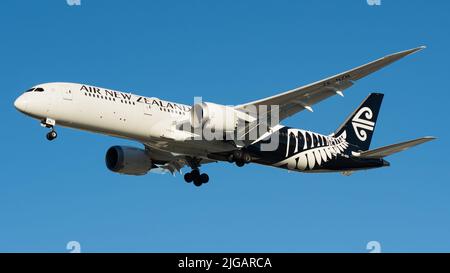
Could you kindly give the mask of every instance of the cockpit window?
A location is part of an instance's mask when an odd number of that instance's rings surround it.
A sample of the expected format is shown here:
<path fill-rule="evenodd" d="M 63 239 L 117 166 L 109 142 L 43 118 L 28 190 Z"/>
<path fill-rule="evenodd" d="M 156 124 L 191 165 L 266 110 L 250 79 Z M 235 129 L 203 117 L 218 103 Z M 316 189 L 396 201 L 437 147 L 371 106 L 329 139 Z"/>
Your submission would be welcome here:
<path fill-rule="evenodd" d="M 33 91 L 36 92 L 44 92 L 44 89 L 39 87 L 40 88 L 37 88 Z"/>
<path fill-rule="evenodd" d="M 35 88 L 32 88 L 30 89 L 24 92 L 31 92 L 35 90 Z"/>

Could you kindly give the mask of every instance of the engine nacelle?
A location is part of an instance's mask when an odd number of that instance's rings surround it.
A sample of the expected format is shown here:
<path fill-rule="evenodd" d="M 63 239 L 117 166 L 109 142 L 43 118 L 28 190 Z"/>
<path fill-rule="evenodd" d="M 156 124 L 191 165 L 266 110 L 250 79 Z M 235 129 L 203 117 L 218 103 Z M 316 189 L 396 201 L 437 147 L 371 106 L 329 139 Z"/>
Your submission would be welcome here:
<path fill-rule="evenodd" d="M 221 131 L 225 133 L 233 132 L 236 130 L 239 120 L 237 111 L 233 108 L 228 106 L 205 102 L 194 104 L 194 106 L 191 109 L 191 113 L 190 120 L 192 127 L 197 128 L 206 128 L 212 131 Z"/>
<path fill-rule="evenodd" d="M 107 168 L 112 171 L 123 174 L 132 175 L 145 175 L 152 167 L 152 163 L 150 158 L 148 154 L 145 150 L 137 148 L 125 146 L 113 146 L 107 150 L 105 159 Z"/>

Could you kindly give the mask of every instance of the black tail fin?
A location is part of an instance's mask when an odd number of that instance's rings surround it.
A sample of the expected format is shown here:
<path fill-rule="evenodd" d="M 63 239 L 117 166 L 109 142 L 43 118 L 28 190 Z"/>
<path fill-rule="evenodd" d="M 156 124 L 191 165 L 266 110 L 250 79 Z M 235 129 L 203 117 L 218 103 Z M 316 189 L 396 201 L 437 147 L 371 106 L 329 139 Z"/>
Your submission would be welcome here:
<path fill-rule="evenodd" d="M 367 151 L 369 149 L 373 133 L 374 133 L 376 123 L 378 115 L 383 98 L 384 95 L 379 93 L 372 93 L 361 104 L 346 120 L 335 132 L 335 136 L 338 136 L 345 132 L 347 142 L 353 146 L 353 150 Z"/>

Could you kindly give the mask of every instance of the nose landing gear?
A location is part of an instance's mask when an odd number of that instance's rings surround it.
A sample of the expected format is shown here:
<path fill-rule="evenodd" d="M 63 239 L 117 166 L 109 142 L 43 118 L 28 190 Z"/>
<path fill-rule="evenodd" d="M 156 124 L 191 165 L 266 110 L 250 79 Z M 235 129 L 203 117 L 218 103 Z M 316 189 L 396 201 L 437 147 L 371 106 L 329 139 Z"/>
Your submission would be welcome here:
<path fill-rule="evenodd" d="M 41 121 L 41 126 L 51 129 L 51 131 L 46 134 L 46 136 L 47 140 L 52 141 L 57 138 L 57 133 L 54 129 L 55 124 L 56 124 L 55 120 L 49 118 L 45 118 L 47 119 Z"/>
<path fill-rule="evenodd" d="M 53 130 L 53 127 L 52 130 L 53 131 L 48 132 L 46 136 L 47 140 L 52 141 L 57 138 L 57 134 L 56 131 Z"/>

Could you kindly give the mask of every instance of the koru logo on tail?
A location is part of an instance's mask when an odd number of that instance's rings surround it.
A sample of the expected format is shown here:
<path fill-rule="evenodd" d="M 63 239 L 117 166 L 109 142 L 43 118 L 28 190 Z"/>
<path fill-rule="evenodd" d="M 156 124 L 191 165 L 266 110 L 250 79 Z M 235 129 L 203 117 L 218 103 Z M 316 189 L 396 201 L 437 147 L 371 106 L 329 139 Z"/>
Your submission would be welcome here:
<path fill-rule="evenodd" d="M 375 124 L 376 123 L 371 121 L 373 117 L 373 113 L 371 109 L 367 107 L 363 107 L 357 112 L 352 120 L 352 125 L 356 135 L 360 141 L 365 141 L 367 138 L 367 131 L 373 131 Z"/>

